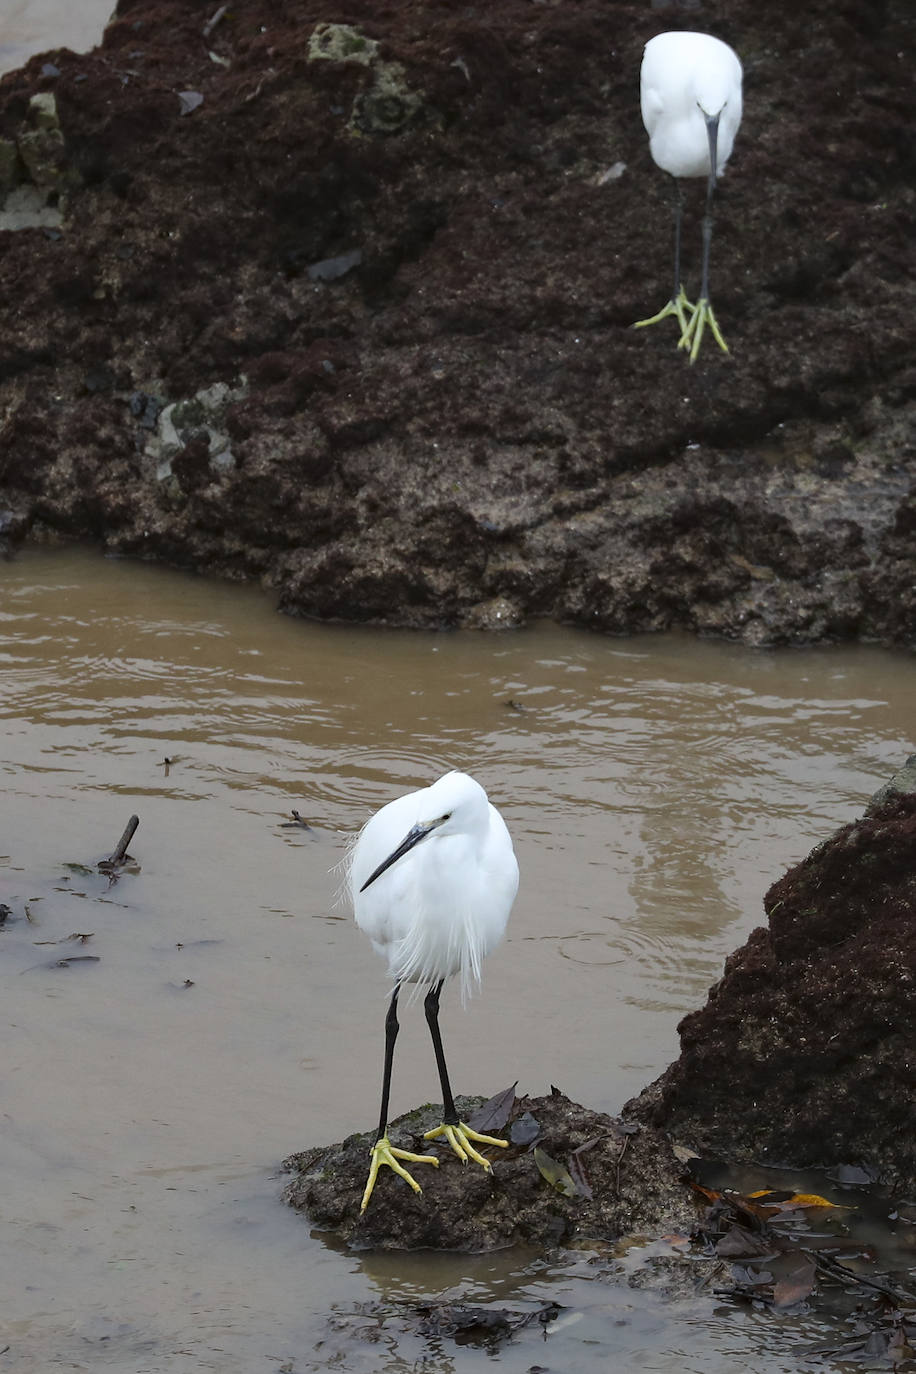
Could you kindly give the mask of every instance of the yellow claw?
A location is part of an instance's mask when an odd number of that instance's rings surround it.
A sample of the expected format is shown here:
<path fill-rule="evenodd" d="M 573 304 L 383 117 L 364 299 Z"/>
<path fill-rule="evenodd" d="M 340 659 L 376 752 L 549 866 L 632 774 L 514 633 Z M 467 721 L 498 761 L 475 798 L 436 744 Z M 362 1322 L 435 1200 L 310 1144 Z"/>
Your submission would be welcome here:
<path fill-rule="evenodd" d="M 478 1133 L 463 1123 L 452 1125 L 444 1123 L 438 1127 L 425 1133 L 423 1138 L 428 1141 L 444 1137 L 462 1163 L 467 1164 L 469 1157 L 487 1171 L 491 1171 L 491 1163 L 472 1146 L 471 1141 L 507 1149 L 509 1142 Z"/>
<path fill-rule="evenodd" d="M 675 315 L 680 326 L 683 338 L 690 326 L 687 316 L 687 312 L 695 313 L 698 308 L 689 301 L 682 285 L 677 295 L 672 299 L 654 316 L 635 322 L 632 328 L 639 328 L 648 326 L 658 322 L 670 315 Z"/>
<path fill-rule="evenodd" d="M 689 360 L 691 364 L 695 362 L 698 355 L 705 327 L 708 323 L 714 338 L 722 350 L 728 354 L 729 350 L 720 330 L 708 299 L 701 297 L 694 308 L 692 316 L 683 329 L 678 347 L 689 351 Z"/>
<path fill-rule="evenodd" d="M 378 1140 L 372 1148 L 369 1177 L 362 1199 L 360 1209 L 361 1214 L 365 1212 L 374 1188 L 380 1167 L 388 1166 L 406 1182 L 418 1194 L 422 1192 L 421 1187 L 407 1170 L 397 1161 L 402 1160 L 413 1164 L 424 1163 L 438 1167 L 439 1161 L 434 1155 L 420 1155 L 392 1147 L 387 1135 Z"/>

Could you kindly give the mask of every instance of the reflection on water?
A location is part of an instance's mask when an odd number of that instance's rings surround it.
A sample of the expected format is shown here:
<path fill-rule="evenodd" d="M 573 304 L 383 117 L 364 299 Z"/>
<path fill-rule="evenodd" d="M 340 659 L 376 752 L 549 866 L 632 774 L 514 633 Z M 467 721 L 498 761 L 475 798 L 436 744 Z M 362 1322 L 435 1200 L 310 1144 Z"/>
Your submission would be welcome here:
<path fill-rule="evenodd" d="M 393 1304 L 448 1292 L 466 1302 L 566 1303 L 579 1317 L 548 1336 L 526 1329 L 500 1357 L 510 1370 L 541 1364 L 572 1371 L 601 1356 L 643 1351 L 642 1368 L 789 1369 L 791 1346 L 749 1313 L 685 1310 L 602 1279 L 587 1263 L 553 1265 L 518 1253 L 493 1258 L 350 1256 L 325 1245 L 278 1202 L 277 1161 L 295 1149 L 370 1127 L 376 1118 L 386 986 L 383 967 L 336 900 L 346 839 L 376 806 L 456 765 L 479 776 L 508 820 L 523 877 L 506 944 L 487 961 L 483 994 L 464 1014 L 452 995 L 443 1006 L 455 1090 L 493 1093 L 518 1078 L 522 1092 L 543 1092 L 551 1082 L 596 1107 L 615 1110 L 674 1057 L 678 1017 L 702 1001 L 724 958 L 759 920 L 765 887 L 837 825 L 860 813 L 865 798 L 908 754 L 914 660 L 863 648 L 772 654 L 673 637 L 614 641 L 546 626 L 504 636 L 387 634 L 284 620 L 260 593 L 78 552 L 32 552 L 0 570 L 0 763 L 5 793 L 0 899 L 11 911 L 0 933 L 5 1062 L 0 1189 L 12 1206 L 4 1238 L 7 1299 L 0 1335 L 23 1370 L 61 1358 L 80 1368 L 247 1371 L 264 1358 L 318 1370 L 338 1351 L 341 1369 L 472 1368 L 482 1355 L 454 1346 L 437 1353 L 376 1312 L 376 1343 L 358 1342 L 356 1318 L 367 1300 Z M 437 1091 L 423 1015 L 405 1012 L 391 1106 L 395 1115 Z M 131 811 L 142 823 L 130 847 L 142 870 L 110 887 L 93 865 L 113 848 Z M 315 828 L 283 828 L 293 807 Z"/>

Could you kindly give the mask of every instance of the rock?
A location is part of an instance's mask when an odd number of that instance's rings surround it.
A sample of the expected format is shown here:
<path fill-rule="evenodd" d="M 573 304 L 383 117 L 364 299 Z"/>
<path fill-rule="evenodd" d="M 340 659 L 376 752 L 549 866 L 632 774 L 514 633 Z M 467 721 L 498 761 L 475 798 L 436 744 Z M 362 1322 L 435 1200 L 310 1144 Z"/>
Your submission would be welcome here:
<path fill-rule="evenodd" d="M 438 1169 L 416 1169 L 424 1192 L 417 1196 L 390 1169 L 382 1169 L 365 1215 L 359 1214 L 374 1134 L 353 1135 L 339 1145 L 312 1149 L 287 1159 L 285 1167 L 298 1175 L 285 1192 L 289 1204 L 305 1212 L 316 1228 L 334 1231 L 355 1248 L 402 1249 L 426 1248 L 481 1252 L 519 1243 L 552 1247 L 581 1237 L 617 1238 L 621 1235 L 687 1221 L 694 1207 L 677 1179 L 681 1171 L 668 1142 L 649 1128 L 638 1130 L 576 1104 L 555 1089 L 548 1097 L 516 1099 L 509 1123 L 530 1113 L 541 1129 L 535 1140 L 503 1151 L 489 1147 L 494 1166 L 490 1174 L 473 1165 L 463 1166 L 447 1147 L 426 1145 L 421 1135 L 441 1122 L 441 1108 L 425 1107 L 391 1122 L 388 1135 L 395 1145 L 420 1153 L 434 1153 L 442 1160 Z M 575 1170 L 578 1190 L 569 1197 L 547 1182 L 535 1162 L 534 1144 L 564 1168 Z M 465 1121 L 482 1099 L 464 1099 L 456 1103 Z M 493 1129 L 489 1133 L 507 1138 L 506 1131 Z"/>
<path fill-rule="evenodd" d="M 17 147 L 14 141 L 0 138 L 0 209 L 2 207 L 6 197 L 20 179 L 23 169 L 20 161 Z"/>
<path fill-rule="evenodd" d="M 36 130 L 51 131 L 60 131 L 60 122 L 57 109 L 56 97 L 50 92 L 41 92 L 32 96 L 29 102 L 30 119 Z"/>
<path fill-rule="evenodd" d="M 313 0 L 296 9 L 257 0 L 221 11 L 215 64 L 192 6 L 161 0 L 144 15 L 141 66 L 133 12 L 115 15 L 96 54 L 54 53 L 53 106 L 39 59 L 0 80 L 0 139 L 25 139 L 31 176 L 29 208 L 0 225 L 46 229 L 5 236 L 0 261 L 0 389 L 6 494 L 66 536 L 98 539 L 107 549 L 269 583 L 289 613 L 418 628 L 506 623 L 487 609 L 506 603 L 514 625 L 543 617 L 612 634 L 675 629 L 769 645 L 856 638 L 916 644 L 916 313 L 905 273 L 916 230 L 909 143 L 886 132 L 916 124 L 907 5 L 812 0 L 803 12 L 783 4 L 768 30 L 755 0 L 731 0 L 726 35 L 746 62 L 748 108 L 718 201 L 713 291 L 730 356 L 711 348 L 690 368 L 666 325 L 631 330 L 669 291 L 671 228 L 667 186 L 651 160 L 635 94 L 642 46 L 659 25 L 650 5 L 616 6 L 611 47 L 604 0 L 472 7 L 400 1 L 352 8 L 338 24 Z M 173 404 L 245 375 L 248 392 L 156 454 L 124 398 L 141 391 Z M 697 288 L 703 187 L 689 186 L 683 245 L 688 291 Z M 108 367 L 117 389 L 86 392 L 87 370 Z M 185 487 L 171 480 L 170 462 L 187 442 Z M 205 96 L 192 118 L 180 117 L 179 91 Z M 780 149 L 812 147 L 818 154 L 786 159 Z"/>
<path fill-rule="evenodd" d="M 65 143 L 58 116 L 56 99 L 53 93 L 41 92 L 31 97 L 28 109 L 28 125 L 19 132 L 16 141 L 18 152 L 32 182 L 39 190 L 47 192 L 59 190 L 65 182 Z"/>
<path fill-rule="evenodd" d="M 183 488 L 188 482 L 195 488 L 203 486 L 210 475 L 224 475 L 236 466 L 230 439 L 225 423 L 228 408 L 248 395 L 246 382 L 243 378 L 235 388 L 221 381 L 200 390 L 192 397 L 163 406 L 158 398 L 135 392 L 129 399 L 129 409 L 138 421 L 141 431 L 153 432 L 142 436 L 141 441 L 148 469 L 158 483 L 165 483 L 181 465 L 187 482 L 179 482 Z M 185 455 L 180 463 L 179 454 Z"/>
<path fill-rule="evenodd" d="M 503 597 L 497 597 L 471 608 L 463 618 L 463 625 L 467 628 L 477 629 L 500 630 L 517 628 L 524 620 L 523 613 L 518 605 Z"/>
<path fill-rule="evenodd" d="M 772 887 L 764 900 L 769 926 L 755 929 L 744 946 L 731 955 L 704 1008 L 688 1015 L 680 1024 L 681 1055 L 662 1077 L 628 1106 L 627 1113 L 708 1156 L 794 1167 L 862 1167 L 894 1192 L 912 1193 L 916 1186 L 916 1121 L 913 1056 L 916 1030 L 916 762 L 916 756 L 872 799 L 863 818 L 841 828 Z"/>
<path fill-rule="evenodd" d="M 423 107 L 423 96 L 409 86 L 404 67 L 396 62 L 378 63 L 374 65 L 372 86 L 357 97 L 353 106 L 350 127 L 362 133 L 390 135 L 401 131 Z"/>
<path fill-rule="evenodd" d="M 370 65 L 377 55 L 378 44 L 351 25 L 323 22 L 317 24 L 310 37 L 308 47 L 309 59 L 336 62 L 353 62 L 363 65 Z"/>
<path fill-rule="evenodd" d="M 62 214 L 58 208 L 47 203 L 47 194 L 30 183 L 17 186 L 7 194 L 0 215 L 0 231 L 15 232 L 28 229 L 40 228 L 48 230 L 57 230 L 62 224 Z"/>

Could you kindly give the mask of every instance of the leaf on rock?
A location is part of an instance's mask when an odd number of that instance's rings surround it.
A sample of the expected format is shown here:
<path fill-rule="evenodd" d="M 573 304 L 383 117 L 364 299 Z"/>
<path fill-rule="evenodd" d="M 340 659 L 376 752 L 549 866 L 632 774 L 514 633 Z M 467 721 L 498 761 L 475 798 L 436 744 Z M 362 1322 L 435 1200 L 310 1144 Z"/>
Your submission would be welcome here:
<path fill-rule="evenodd" d="M 540 1124 L 530 1112 L 525 1112 L 516 1120 L 512 1124 L 509 1131 L 510 1140 L 513 1145 L 524 1146 L 529 1145 L 538 1138 L 541 1132 Z"/>
<path fill-rule="evenodd" d="M 543 1178 L 560 1193 L 568 1197 L 574 1197 L 579 1194 L 575 1183 L 567 1168 L 550 1156 L 541 1148 L 536 1147 L 534 1151 L 534 1160 Z"/>
<path fill-rule="evenodd" d="M 588 1200 L 593 1200 L 593 1193 L 585 1170 L 582 1163 L 577 1156 L 575 1151 L 569 1157 L 569 1172 L 578 1194 Z"/>
<path fill-rule="evenodd" d="M 201 93 L 194 91 L 183 91 L 178 94 L 180 105 L 180 114 L 183 116 L 189 115 L 203 103 L 204 98 Z"/>
<path fill-rule="evenodd" d="M 482 1133 L 502 1129 L 508 1120 L 515 1102 L 516 1081 L 511 1086 L 494 1096 L 486 1102 L 475 1112 L 467 1123 L 471 1129 Z"/>

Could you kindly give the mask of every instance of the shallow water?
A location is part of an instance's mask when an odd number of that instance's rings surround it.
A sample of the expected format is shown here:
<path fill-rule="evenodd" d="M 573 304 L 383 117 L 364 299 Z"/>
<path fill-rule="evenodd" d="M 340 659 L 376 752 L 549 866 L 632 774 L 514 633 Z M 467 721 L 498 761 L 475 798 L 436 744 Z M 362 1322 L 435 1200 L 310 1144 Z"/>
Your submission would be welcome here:
<path fill-rule="evenodd" d="M 505 945 L 487 960 L 483 995 L 463 1014 L 453 993 L 444 998 L 443 1031 L 456 1092 L 545 1091 L 551 1083 L 598 1108 L 615 1111 L 677 1054 L 676 1020 L 703 1000 L 725 957 L 761 918 L 765 887 L 839 824 L 861 813 L 865 799 L 912 750 L 913 657 L 857 647 L 775 654 L 674 637 L 611 641 L 545 625 L 505 636 L 404 634 L 312 625 L 279 617 L 262 593 L 79 551 L 32 551 L 0 569 L 0 755 L 5 794 L 0 896 L 13 913 L 0 933 L 4 1055 L 0 1189 L 10 1211 L 0 1242 L 6 1301 L 0 1325 L 0 1369 L 245 1370 L 259 1367 L 359 1371 L 478 1368 L 485 1352 L 410 1335 L 396 1308 L 365 1309 L 442 1295 L 522 1307 L 553 1299 L 571 1307 L 545 1341 L 539 1325 L 518 1334 L 500 1357 L 509 1372 L 540 1364 L 575 1372 L 606 1356 L 640 1369 L 794 1369 L 792 1350 L 814 1319 L 777 1320 L 702 1301 L 683 1307 L 606 1279 L 616 1261 L 548 1264 L 533 1255 L 415 1258 L 338 1253 L 280 1204 L 279 1160 L 294 1150 L 373 1126 L 376 1117 L 386 988 L 383 968 L 336 898 L 346 839 L 379 804 L 455 765 L 476 774 L 504 813 L 515 840 L 523 881 Z M 395 1070 L 393 1115 L 436 1095 L 435 1068 L 419 1008 L 405 1008 Z M 135 811 L 142 823 L 130 847 L 141 868 L 111 886 L 94 871 Z M 293 806 L 314 825 L 311 832 L 281 826 Z"/>

